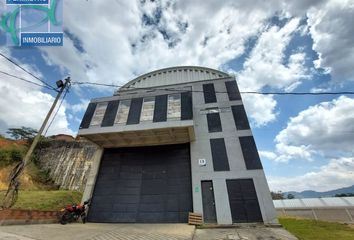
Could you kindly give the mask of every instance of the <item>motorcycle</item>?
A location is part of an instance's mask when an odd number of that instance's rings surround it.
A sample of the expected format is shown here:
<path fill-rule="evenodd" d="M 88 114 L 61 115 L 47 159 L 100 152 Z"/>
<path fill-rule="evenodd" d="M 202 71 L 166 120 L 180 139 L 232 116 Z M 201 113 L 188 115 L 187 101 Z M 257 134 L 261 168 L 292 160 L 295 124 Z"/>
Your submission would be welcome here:
<path fill-rule="evenodd" d="M 65 208 L 61 209 L 61 212 L 63 212 L 62 217 L 61 215 L 60 223 L 64 225 L 68 223 L 76 221 L 81 217 L 82 223 L 85 223 L 86 221 L 86 207 L 89 205 L 90 201 L 88 200 L 83 203 L 83 205 L 79 204 L 77 204 L 67 205 Z"/>

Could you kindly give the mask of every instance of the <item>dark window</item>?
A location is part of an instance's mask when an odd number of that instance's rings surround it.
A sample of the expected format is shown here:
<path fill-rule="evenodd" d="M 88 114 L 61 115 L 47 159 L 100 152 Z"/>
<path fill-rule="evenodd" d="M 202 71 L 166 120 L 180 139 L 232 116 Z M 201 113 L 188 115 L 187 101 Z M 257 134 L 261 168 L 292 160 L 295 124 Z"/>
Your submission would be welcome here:
<path fill-rule="evenodd" d="M 207 114 L 207 118 L 208 128 L 209 132 L 221 132 L 222 130 L 221 122 L 219 113 L 209 113 Z"/>
<path fill-rule="evenodd" d="M 203 90 L 205 103 L 212 103 L 217 102 L 214 86 L 215 85 L 211 83 L 209 84 L 203 84 Z"/>
<path fill-rule="evenodd" d="M 80 125 L 80 129 L 84 128 L 88 128 L 90 125 L 90 123 L 94 114 L 96 107 L 97 103 L 90 103 L 88 106 L 81 123 Z"/>
<path fill-rule="evenodd" d="M 229 81 L 225 82 L 226 87 L 228 95 L 230 101 L 235 100 L 241 100 L 241 98 L 239 90 L 237 84 L 235 80 L 231 81 Z"/>
<path fill-rule="evenodd" d="M 155 106 L 154 113 L 153 122 L 162 122 L 167 120 L 167 99 L 168 95 L 161 95 L 155 97 Z"/>
<path fill-rule="evenodd" d="M 250 128 L 246 113 L 243 105 L 235 105 L 237 106 L 232 106 L 232 111 L 234 119 L 236 126 L 237 129 L 240 130 L 250 129 Z"/>
<path fill-rule="evenodd" d="M 143 98 L 135 98 L 131 100 L 131 103 L 128 117 L 127 124 L 138 124 L 140 119 L 141 112 L 143 100 Z"/>
<path fill-rule="evenodd" d="M 109 102 L 103 118 L 101 126 L 103 127 L 108 126 L 113 126 L 114 124 L 115 118 L 116 116 L 119 103 L 119 101 L 117 100 L 115 101 L 113 101 Z"/>
<path fill-rule="evenodd" d="M 245 137 L 239 137 L 240 142 L 243 155 L 245 161 L 246 167 L 248 170 L 255 169 L 262 169 L 262 165 L 260 160 L 255 142 L 253 136 L 247 136 Z"/>
<path fill-rule="evenodd" d="M 192 100 L 192 93 L 190 92 L 183 92 L 185 93 L 181 93 L 181 120 L 191 120 L 193 117 Z"/>
<path fill-rule="evenodd" d="M 216 139 L 210 139 L 210 143 L 212 156 L 214 171 L 229 171 L 229 166 L 227 154 L 224 140 L 223 138 L 220 138 Z"/>

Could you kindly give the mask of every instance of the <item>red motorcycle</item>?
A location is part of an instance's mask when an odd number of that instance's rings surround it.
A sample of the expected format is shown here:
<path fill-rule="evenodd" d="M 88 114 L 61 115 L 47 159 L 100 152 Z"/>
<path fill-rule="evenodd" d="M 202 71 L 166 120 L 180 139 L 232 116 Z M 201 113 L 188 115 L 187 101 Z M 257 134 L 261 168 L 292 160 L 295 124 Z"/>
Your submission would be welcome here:
<path fill-rule="evenodd" d="M 89 205 L 90 201 L 85 201 L 83 205 L 79 204 L 68 205 L 60 211 L 64 213 L 63 214 L 60 220 L 60 223 L 64 225 L 65 224 L 76 221 L 81 217 L 82 222 L 85 223 L 86 221 L 86 207 Z"/>

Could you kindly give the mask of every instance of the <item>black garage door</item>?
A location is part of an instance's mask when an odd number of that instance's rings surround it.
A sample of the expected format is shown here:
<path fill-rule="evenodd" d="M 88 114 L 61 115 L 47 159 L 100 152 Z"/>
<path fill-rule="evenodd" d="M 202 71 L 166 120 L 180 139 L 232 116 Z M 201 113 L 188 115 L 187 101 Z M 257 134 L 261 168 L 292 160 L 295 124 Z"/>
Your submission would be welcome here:
<path fill-rule="evenodd" d="M 256 192 L 253 181 L 252 179 L 235 179 L 233 180 L 227 180 L 227 187 L 230 205 L 232 217 L 233 222 L 237 223 L 248 222 L 263 222 L 262 217 Z"/>
<path fill-rule="evenodd" d="M 189 144 L 182 144 L 178 145 L 173 145 L 146 147 L 107 149 L 104 152 L 88 216 L 88 220 L 92 222 L 127 222 L 150 223 L 159 222 L 164 223 L 183 222 L 187 222 L 188 218 L 188 212 L 192 210 L 190 154 L 189 153 Z"/>

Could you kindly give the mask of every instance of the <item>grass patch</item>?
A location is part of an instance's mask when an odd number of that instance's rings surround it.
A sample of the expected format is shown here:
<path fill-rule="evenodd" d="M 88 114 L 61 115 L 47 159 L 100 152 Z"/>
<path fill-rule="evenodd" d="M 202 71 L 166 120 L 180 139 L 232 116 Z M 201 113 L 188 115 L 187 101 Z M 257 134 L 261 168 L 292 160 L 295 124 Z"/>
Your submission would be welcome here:
<path fill-rule="evenodd" d="M 288 218 L 279 218 L 279 222 L 283 225 L 284 228 L 296 236 L 300 240 L 315 240 L 313 239 L 330 240 L 336 239 L 345 240 L 354 240 L 354 229 L 349 226 L 345 224 L 336 223 L 332 222 L 318 221 L 308 219 Z"/>
<path fill-rule="evenodd" d="M 44 210 L 59 210 L 65 206 L 69 204 L 80 203 L 82 197 L 82 193 L 74 191 L 59 190 L 55 191 L 19 191 L 18 198 L 16 204 L 11 208 L 16 209 Z M 2 200 L 3 192 L 0 196 Z"/>

